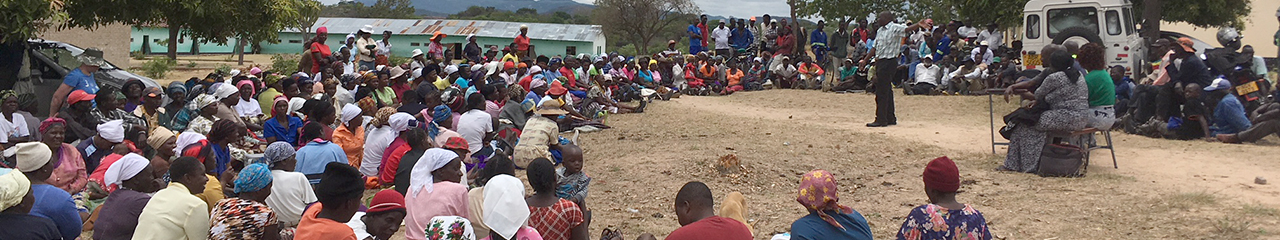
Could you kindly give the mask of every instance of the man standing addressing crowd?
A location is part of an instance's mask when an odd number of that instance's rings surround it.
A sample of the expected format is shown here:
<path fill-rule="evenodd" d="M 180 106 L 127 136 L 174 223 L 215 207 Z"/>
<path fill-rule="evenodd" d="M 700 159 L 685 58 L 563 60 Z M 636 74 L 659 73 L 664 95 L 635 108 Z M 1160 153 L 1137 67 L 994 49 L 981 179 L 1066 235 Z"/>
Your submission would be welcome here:
<path fill-rule="evenodd" d="M 874 47 L 868 55 L 864 56 L 864 60 L 874 57 L 876 70 L 873 83 L 876 97 L 876 120 L 865 125 L 869 127 L 884 127 L 897 124 L 893 101 L 892 82 L 898 66 L 898 57 L 901 51 L 901 39 L 905 37 L 907 32 L 913 32 L 921 28 L 933 28 L 928 26 L 926 21 L 922 21 L 918 24 L 909 26 L 893 22 L 896 17 L 894 13 L 886 11 L 878 14 L 876 25 L 881 26 L 875 30 Z"/>

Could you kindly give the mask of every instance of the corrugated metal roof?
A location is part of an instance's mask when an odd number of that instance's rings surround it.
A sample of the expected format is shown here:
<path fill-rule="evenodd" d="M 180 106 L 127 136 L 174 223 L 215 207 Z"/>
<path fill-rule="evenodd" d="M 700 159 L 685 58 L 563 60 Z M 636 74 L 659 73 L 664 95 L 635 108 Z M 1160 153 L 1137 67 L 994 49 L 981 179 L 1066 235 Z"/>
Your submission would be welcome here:
<path fill-rule="evenodd" d="M 530 29 L 528 35 L 531 39 L 548 40 L 590 42 L 595 41 L 597 36 L 602 35 L 602 27 L 598 25 L 583 25 L 540 23 L 527 23 L 473 20 L 425 19 L 382 19 L 360 18 L 328 18 L 322 17 L 317 20 L 310 31 L 325 26 L 330 33 L 354 33 L 365 25 L 373 26 L 375 36 L 388 29 L 394 34 L 417 35 L 430 35 L 437 31 L 452 36 L 463 36 L 471 34 L 482 37 L 513 38 L 518 34 L 521 25 L 527 25 Z M 292 28 L 285 32 L 298 32 Z"/>

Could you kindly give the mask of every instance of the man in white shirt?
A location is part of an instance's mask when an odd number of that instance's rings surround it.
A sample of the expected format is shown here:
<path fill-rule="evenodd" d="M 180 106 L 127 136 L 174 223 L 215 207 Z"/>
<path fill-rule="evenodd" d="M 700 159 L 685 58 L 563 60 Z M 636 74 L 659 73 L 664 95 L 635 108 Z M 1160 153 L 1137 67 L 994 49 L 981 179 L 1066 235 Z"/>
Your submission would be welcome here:
<path fill-rule="evenodd" d="M 934 89 L 941 85 L 940 79 L 941 71 L 940 67 L 934 64 L 932 55 L 927 55 L 921 59 L 921 63 L 916 66 L 915 71 L 915 79 L 910 88 L 904 88 L 904 92 L 908 95 L 916 94 L 919 95 L 930 95 Z"/>
<path fill-rule="evenodd" d="M 1001 32 L 998 32 L 998 24 L 994 23 L 988 25 L 986 30 L 981 31 L 978 35 L 978 41 L 984 41 L 989 43 L 990 48 L 994 48 L 998 49 L 1003 43 L 1002 37 L 1003 37 Z"/>
<path fill-rule="evenodd" d="M 978 48 L 974 48 L 971 52 L 970 58 L 974 60 L 975 62 L 980 64 L 989 65 L 993 63 L 994 59 L 994 54 L 991 50 L 989 46 L 989 42 L 985 41 L 981 41 Z"/>
<path fill-rule="evenodd" d="M 780 64 L 775 65 L 770 71 L 773 73 L 773 81 L 778 88 L 791 88 L 797 79 L 798 71 L 794 64 L 792 64 L 791 59 L 785 55 L 780 58 Z"/>
<path fill-rule="evenodd" d="M 729 44 L 729 38 L 731 30 L 725 26 L 725 21 L 720 21 L 717 27 L 712 31 L 711 36 L 715 43 L 715 52 L 717 56 L 722 56 L 729 57 L 731 53 L 731 48 Z"/>
<path fill-rule="evenodd" d="M 980 85 L 982 79 L 986 77 L 985 65 L 978 65 L 971 59 L 965 59 L 963 65 L 949 75 L 951 82 L 949 85 L 948 91 L 953 95 L 969 94 L 971 87 L 975 83 Z"/>

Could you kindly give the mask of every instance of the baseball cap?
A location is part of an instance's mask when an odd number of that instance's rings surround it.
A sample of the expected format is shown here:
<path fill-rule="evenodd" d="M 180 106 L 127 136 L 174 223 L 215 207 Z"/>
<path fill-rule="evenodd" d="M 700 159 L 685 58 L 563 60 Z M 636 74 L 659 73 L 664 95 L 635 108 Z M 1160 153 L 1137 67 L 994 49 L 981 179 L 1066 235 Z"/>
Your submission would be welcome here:
<path fill-rule="evenodd" d="M 82 90 L 75 90 L 68 95 L 67 100 L 68 104 L 74 104 L 82 101 L 93 100 L 97 96 L 94 94 L 90 94 Z"/>
<path fill-rule="evenodd" d="M 406 209 L 404 196 L 393 189 L 388 189 L 377 192 L 371 200 L 370 206 L 366 212 L 369 213 L 377 213 L 386 211 L 397 210 L 403 211 Z"/>
<path fill-rule="evenodd" d="M 1231 83 L 1227 80 L 1224 78 L 1219 77 L 1219 78 L 1213 80 L 1213 82 L 1208 86 L 1204 87 L 1203 91 L 1214 91 L 1223 89 L 1227 89 L 1231 88 Z"/>
<path fill-rule="evenodd" d="M 149 87 L 144 90 L 144 96 L 149 97 L 155 98 L 156 97 L 162 97 L 163 93 L 159 88 L 155 87 Z"/>
<path fill-rule="evenodd" d="M 1185 51 L 1194 53 L 1196 51 L 1193 47 L 1194 44 L 1191 39 L 1190 39 L 1186 37 L 1181 37 L 1176 40 L 1176 43 L 1182 47 Z"/>

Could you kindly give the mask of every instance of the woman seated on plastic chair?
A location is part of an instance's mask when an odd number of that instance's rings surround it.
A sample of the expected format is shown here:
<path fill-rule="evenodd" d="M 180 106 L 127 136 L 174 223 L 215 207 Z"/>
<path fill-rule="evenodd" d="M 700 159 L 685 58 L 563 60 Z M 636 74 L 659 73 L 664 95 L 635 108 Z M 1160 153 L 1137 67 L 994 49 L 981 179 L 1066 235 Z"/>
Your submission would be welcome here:
<path fill-rule="evenodd" d="M 1047 76 L 1039 86 L 1021 94 L 1024 99 L 1031 100 L 1031 104 L 1012 113 L 1005 118 L 1011 123 L 1008 127 L 1012 128 L 1007 136 L 1010 142 L 1005 162 L 998 170 L 1007 171 L 1030 172 L 1037 170 L 1042 150 L 1047 142 L 1049 133 L 1067 133 L 1084 129 L 1089 119 L 1088 87 L 1084 78 L 1074 66 L 1074 59 L 1064 51 L 1058 51 L 1049 56 L 1050 71 L 1055 71 Z"/>

